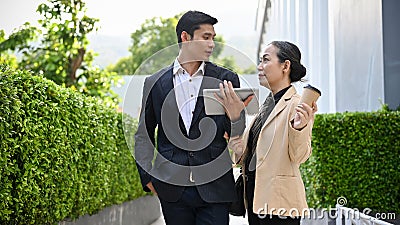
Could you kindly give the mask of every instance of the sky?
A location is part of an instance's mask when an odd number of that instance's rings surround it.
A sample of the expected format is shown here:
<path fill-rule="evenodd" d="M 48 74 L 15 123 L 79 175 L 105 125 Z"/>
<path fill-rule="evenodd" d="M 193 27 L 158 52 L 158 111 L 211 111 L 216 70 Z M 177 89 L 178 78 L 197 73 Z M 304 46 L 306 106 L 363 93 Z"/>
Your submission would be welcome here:
<path fill-rule="evenodd" d="M 258 0 L 203 0 L 199 1 L 183 0 L 146 0 L 142 1 L 124 0 L 86 0 L 87 12 L 88 16 L 100 19 L 99 23 L 100 27 L 98 34 L 115 36 L 129 35 L 139 28 L 142 23 L 147 19 L 155 17 L 161 17 L 168 18 L 185 11 L 190 10 L 197 10 L 202 11 L 216 17 L 219 21 L 215 26 L 216 33 L 221 35 L 225 38 L 236 36 L 255 36 L 256 32 L 255 28 Z M 28 21 L 34 24 L 40 17 L 39 13 L 35 12 L 37 7 L 43 0 L 0 0 L 0 29 L 4 29 L 8 36 L 13 30 Z"/>

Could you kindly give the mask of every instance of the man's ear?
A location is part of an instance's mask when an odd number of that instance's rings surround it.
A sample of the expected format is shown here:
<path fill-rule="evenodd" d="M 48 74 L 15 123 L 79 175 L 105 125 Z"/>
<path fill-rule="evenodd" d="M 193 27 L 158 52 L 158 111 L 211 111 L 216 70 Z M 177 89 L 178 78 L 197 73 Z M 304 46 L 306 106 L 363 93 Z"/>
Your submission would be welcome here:
<path fill-rule="evenodd" d="M 184 30 L 181 34 L 181 37 L 182 41 L 190 41 L 191 39 L 190 35 L 185 31 Z"/>

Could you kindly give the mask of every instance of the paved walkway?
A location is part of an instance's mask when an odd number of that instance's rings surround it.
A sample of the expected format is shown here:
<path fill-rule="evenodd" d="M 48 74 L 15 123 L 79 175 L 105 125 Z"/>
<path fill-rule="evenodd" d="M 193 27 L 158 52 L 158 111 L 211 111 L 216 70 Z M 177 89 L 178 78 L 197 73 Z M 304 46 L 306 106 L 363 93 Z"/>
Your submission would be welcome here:
<path fill-rule="evenodd" d="M 326 225 L 335 224 L 334 221 L 330 221 L 326 218 L 319 220 L 317 220 L 303 219 L 301 222 L 302 225 Z M 230 220 L 229 225 L 248 225 L 247 218 L 246 216 L 246 218 L 235 216 L 231 216 L 230 214 Z M 149 225 L 165 225 L 165 223 L 162 214 L 161 216 L 158 220 L 151 224 Z"/>
<path fill-rule="evenodd" d="M 327 217 L 324 216 L 322 219 L 303 219 L 301 222 L 302 225 L 324 225 L 335 224 L 330 221 L 329 221 Z M 230 225 L 248 225 L 247 218 L 248 217 L 243 218 L 243 217 L 234 216 L 230 215 Z M 165 223 L 162 214 L 161 217 L 156 221 L 152 224 L 149 225 L 165 225 Z M 234 174 L 235 180 L 239 175 L 239 169 L 234 168 Z M 160 210 L 162 213 L 161 209 Z"/>
<path fill-rule="evenodd" d="M 233 225 L 245 225 L 249 224 L 247 222 L 247 218 L 240 217 L 234 216 L 230 216 L 230 223 L 228 224 Z M 163 217 L 161 216 L 158 220 L 151 224 L 152 225 L 165 225 L 165 223 Z"/>
<path fill-rule="evenodd" d="M 236 216 L 231 216 L 230 214 L 230 225 L 247 225 L 247 218 L 240 217 Z M 163 220 L 162 214 L 161 216 L 157 221 L 150 225 L 165 225 L 164 218 Z M 239 175 L 239 169 L 234 168 L 234 174 L 235 180 Z"/>
<path fill-rule="evenodd" d="M 304 219 L 301 221 L 301 225 L 333 225 L 336 223 L 332 220 L 328 220 L 328 219 L 326 216 L 325 218 L 317 220 L 317 219 L 311 220 L 313 219 Z M 247 218 L 246 216 L 246 218 L 235 216 L 231 216 L 230 214 L 230 220 L 229 225 L 248 225 Z M 165 223 L 163 217 L 161 216 L 158 220 L 151 224 L 152 225 L 165 225 Z"/>

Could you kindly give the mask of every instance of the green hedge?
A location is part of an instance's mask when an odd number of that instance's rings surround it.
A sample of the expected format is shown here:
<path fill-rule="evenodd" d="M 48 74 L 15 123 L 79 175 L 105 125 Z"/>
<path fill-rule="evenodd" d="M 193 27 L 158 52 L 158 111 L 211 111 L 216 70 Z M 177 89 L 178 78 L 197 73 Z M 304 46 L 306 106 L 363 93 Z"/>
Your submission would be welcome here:
<path fill-rule="evenodd" d="M 85 214 L 92 214 L 107 206 L 134 199 L 145 194 L 142 190 L 133 158 L 125 140 L 122 121 L 122 114 L 101 104 L 98 100 L 84 96 L 77 92 L 58 86 L 54 83 L 39 76 L 34 76 L 26 71 L 15 71 L 0 65 L 0 224 L 53 224 L 66 218 L 75 218 Z M 123 124 L 131 128 L 128 135 L 133 135 L 136 125 L 135 121 L 123 119 L 130 124 Z"/>
<path fill-rule="evenodd" d="M 124 124 L 122 124 L 122 114 L 104 106 L 95 99 L 58 86 L 52 82 L 24 71 L 14 71 L 0 65 L 0 224 L 53 224 L 66 218 L 75 218 L 85 214 L 92 214 L 107 206 L 124 202 L 145 195 L 141 188 L 134 161 L 125 140 L 124 131 L 131 132 L 127 134 L 131 143 L 137 122 L 124 116 Z M 309 206 L 315 208 L 323 208 L 334 207 L 338 197 L 346 197 L 348 207 L 361 209 L 370 208 L 375 211 L 400 213 L 400 139 L 400 112 L 381 111 L 369 113 L 342 113 L 317 115 L 313 131 L 313 153 L 309 160 L 301 167 L 306 188 Z M 130 129 L 122 129 L 125 125 Z"/>
<path fill-rule="evenodd" d="M 306 189 L 309 206 L 315 208 L 325 208 L 334 207 L 338 198 L 344 196 L 347 200 L 346 207 L 361 209 L 369 208 L 376 212 L 393 212 L 400 213 L 400 115 L 399 111 L 380 111 L 376 112 L 363 112 L 327 114 L 316 115 L 312 142 L 313 152 L 310 158 L 301 168 Z"/>

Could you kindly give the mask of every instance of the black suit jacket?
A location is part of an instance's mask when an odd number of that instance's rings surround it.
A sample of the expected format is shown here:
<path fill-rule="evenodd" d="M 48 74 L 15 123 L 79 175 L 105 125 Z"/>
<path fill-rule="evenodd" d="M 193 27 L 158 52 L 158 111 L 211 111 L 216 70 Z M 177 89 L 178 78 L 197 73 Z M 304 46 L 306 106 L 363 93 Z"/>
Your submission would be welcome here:
<path fill-rule="evenodd" d="M 226 115 L 206 116 L 205 111 L 202 90 L 206 88 L 218 88 L 219 83 L 224 80 L 231 81 L 234 87 L 240 87 L 238 75 L 231 71 L 206 61 L 204 76 L 197 100 L 189 133 L 187 134 L 183 121 L 179 113 L 176 101 L 173 82 L 173 66 L 165 68 L 146 78 L 143 89 L 142 106 L 138 127 L 135 137 L 135 157 L 142 184 L 145 191 L 150 191 L 145 185 L 151 181 L 157 192 L 159 197 L 167 201 L 174 202 L 180 198 L 185 186 L 196 186 L 201 197 L 207 202 L 230 202 L 235 200 L 234 183 L 232 164 L 227 147 L 227 143 L 223 136 L 225 131 L 232 135 L 241 134 L 245 127 L 244 112 L 238 122 L 232 123 Z"/>

